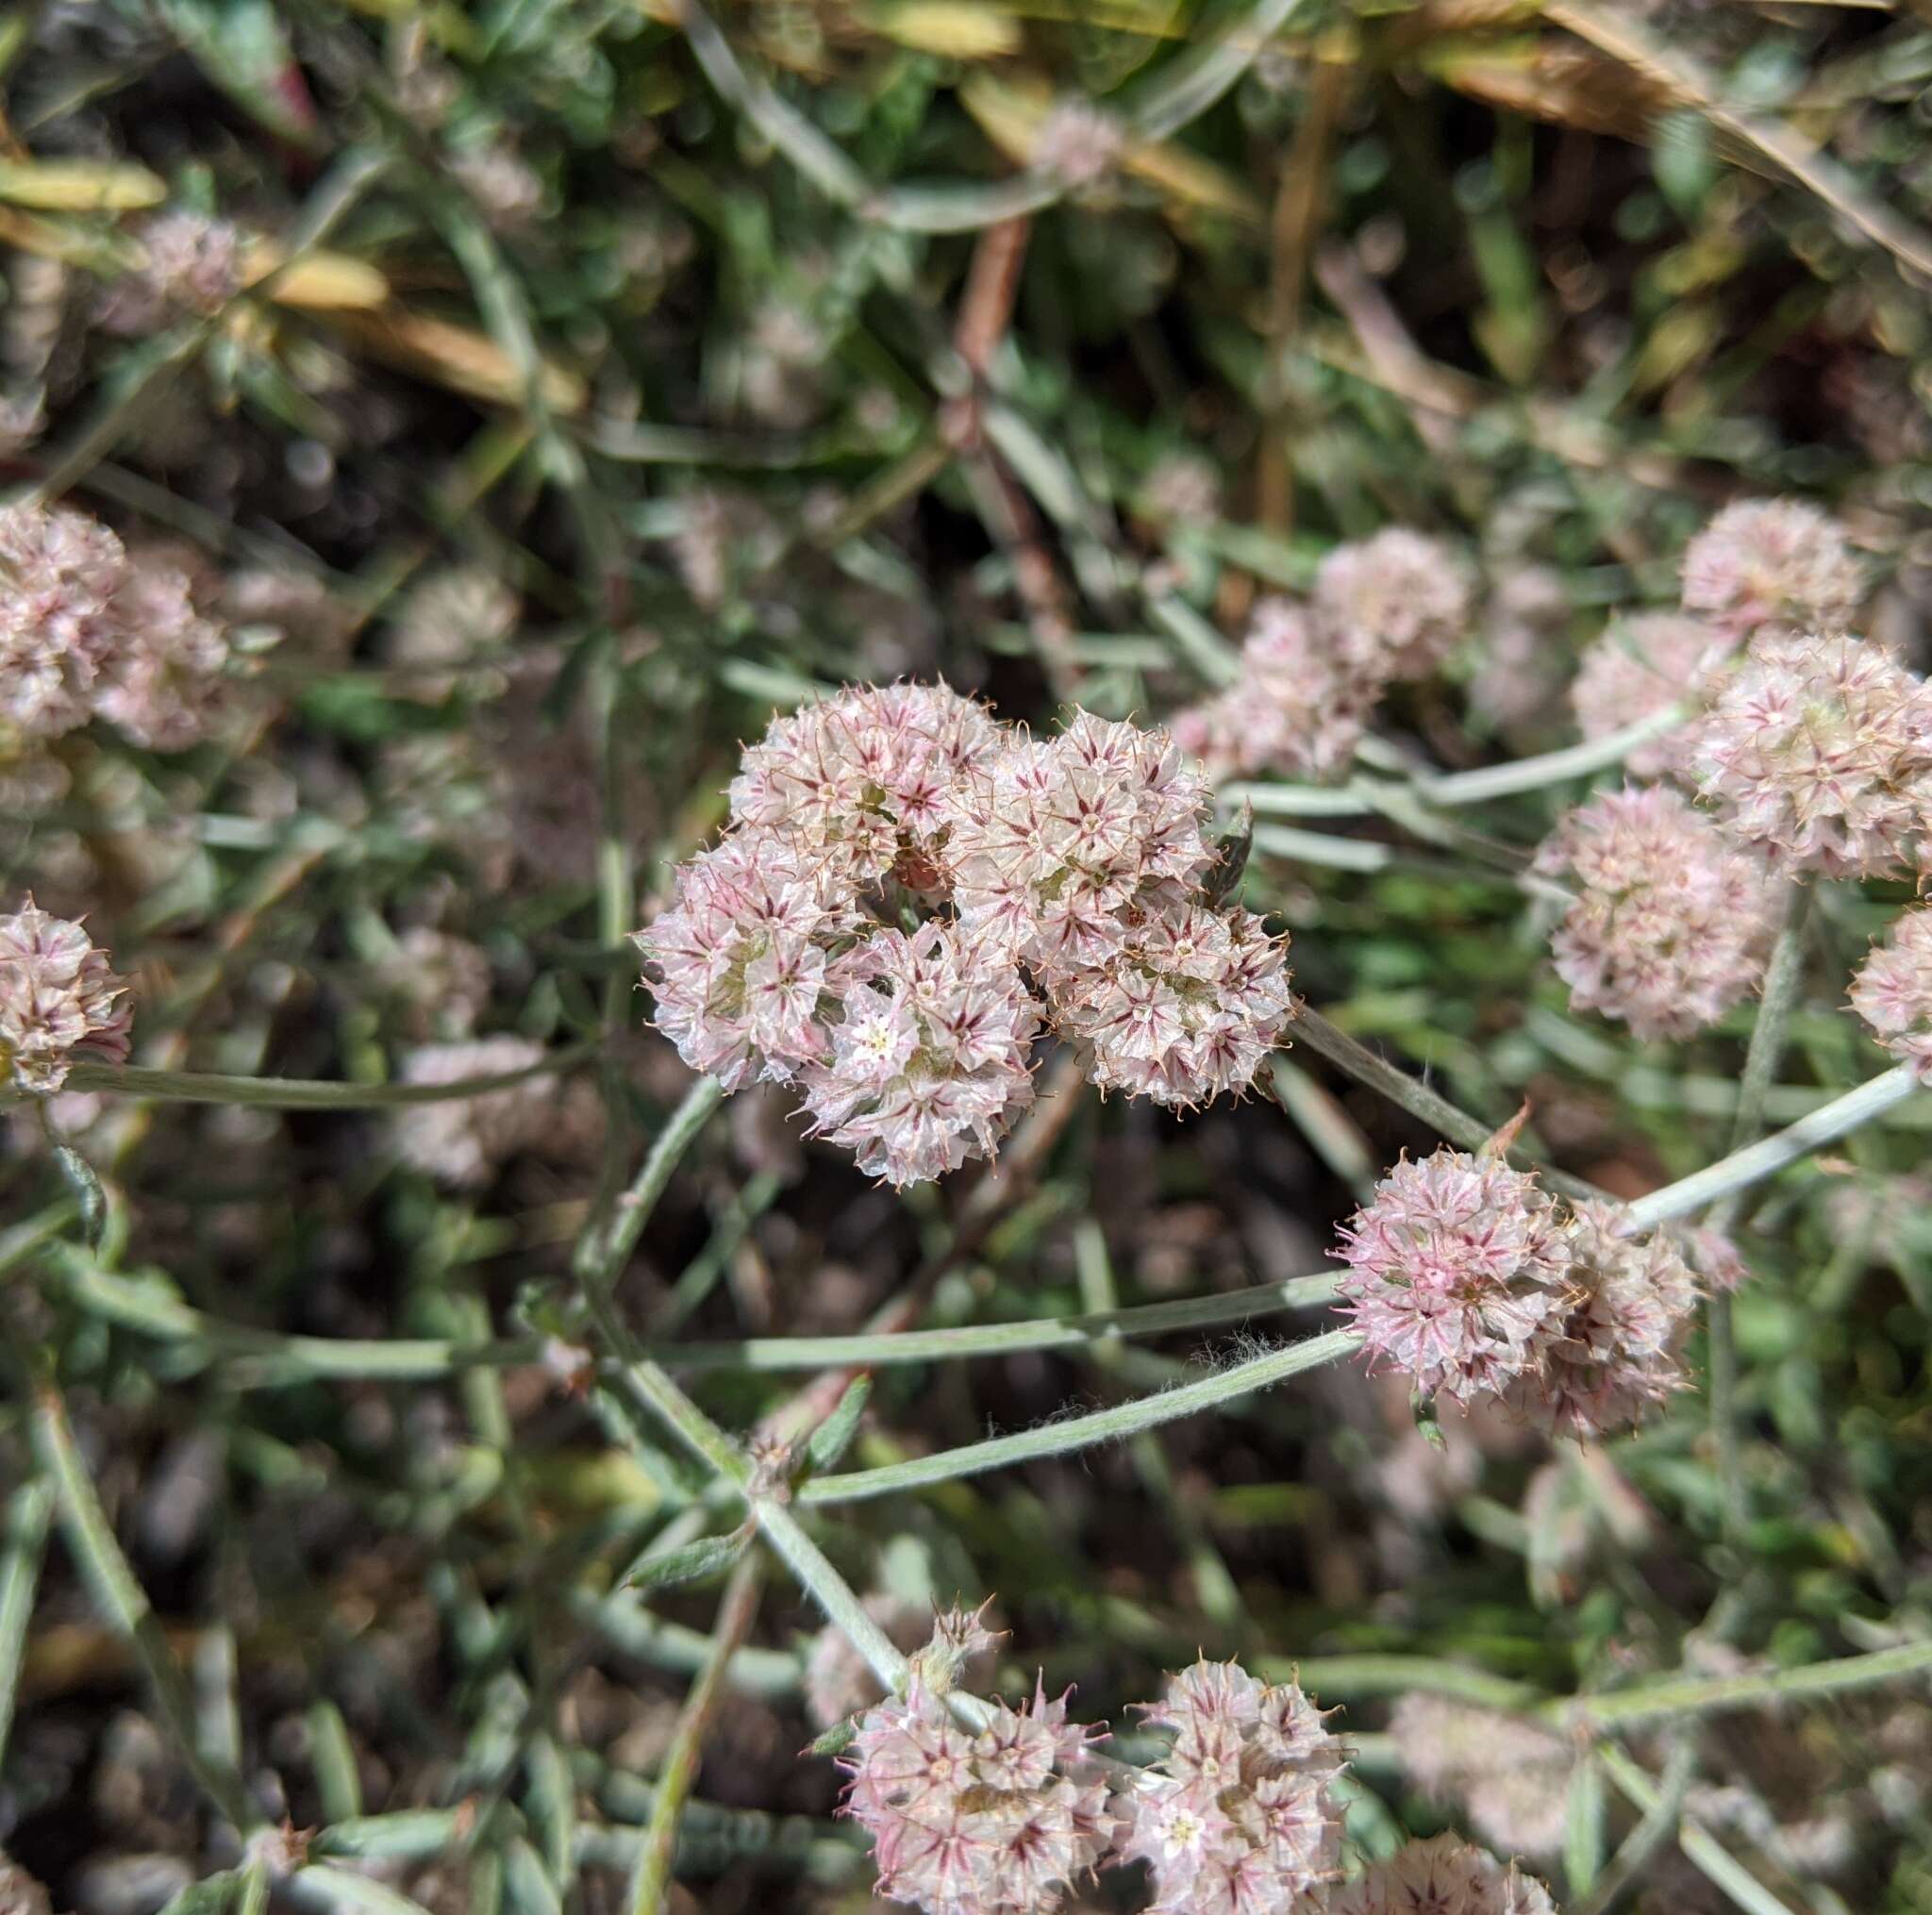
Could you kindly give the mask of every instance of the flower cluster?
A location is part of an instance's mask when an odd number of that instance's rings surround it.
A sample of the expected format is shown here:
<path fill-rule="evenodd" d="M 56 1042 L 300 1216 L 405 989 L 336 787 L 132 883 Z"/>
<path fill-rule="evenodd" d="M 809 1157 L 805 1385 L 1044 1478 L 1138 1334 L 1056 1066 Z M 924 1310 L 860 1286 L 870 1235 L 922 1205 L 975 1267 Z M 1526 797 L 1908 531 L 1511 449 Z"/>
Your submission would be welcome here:
<path fill-rule="evenodd" d="M 1758 638 L 1696 728 L 1690 754 L 1701 796 L 1717 807 L 1721 824 L 1733 838 L 1767 852 L 1784 870 L 1837 876 L 1897 875 L 1922 863 L 1932 821 L 1932 689 L 1879 645 L 1860 639 L 1773 633 Z"/>
<path fill-rule="evenodd" d="M 1683 700 L 1704 701 L 1721 681 L 1732 646 L 1727 635 L 1702 620 L 1677 612 L 1641 613 L 1613 623 L 1585 652 L 1571 688 L 1572 707 L 1585 740 L 1594 741 L 1660 713 Z M 1624 763 L 1634 776 L 1687 775 L 1694 719 L 1626 753 Z"/>
<path fill-rule="evenodd" d="M 1681 599 L 1686 611 L 1703 616 L 1736 640 L 1770 629 L 1842 631 L 1865 594 L 1863 574 L 1837 522 L 1816 508 L 1795 499 L 1741 501 L 1720 511 L 1685 550 Z"/>
<path fill-rule="evenodd" d="M 1274 596 L 1257 605 L 1241 652 L 1237 680 L 1227 691 L 1176 716 L 1174 735 L 1218 778 L 1274 770 L 1314 780 L 1333 779 L 1348 768 L 1371 712 L 1392 681 L 1425 677 L 1437 669 L 1467 631 L 1471 616 L 1470 583 L 1454 555 L 1441 542 L 1404 528 L 1390 528 L 1363 541 L 1340 545 L 1322 562 L 1307 605 Z"/>
<path fill-rule="evenodd" d="M 953 1719 L 942 1689 L 928 1682 L 916 1662 L 904 1697 L 891 1697 L 864 1713 L 841 1762 L 849 1776 L 844 1808 L 874 1839 L 880 1894 L 917 1905 L 930 1915 L 1041 1915 L 1059 1907 L 1070 1887 L 1098 1865 L 1112 1832 L 1107 1788 L 1090 1753 L 1096 1730 L 1067 1721 L 1066 1698 L 1049 1702 L 1039 1686 L 1030 1705 L 1016 1710 L 998 1701 L 986 1706 L 986 1725 L 974 1733 Z"/>
<path fill-rule="evenodd" d="M 1389 1724 L 1390 1739 L 1410 1782 L 1432 1800 L 1459 1807 L 1485 1840 L 1506 1853 L 1551 1856 L 1561 1853 L 1567 1822 L 1567 1777 L 1574 1753 L 1559 1736 L 1522 1719 L 1426 1691 L 1411 1691 L 1397 1702 Z"/>
<path fill-rule="evenodd" d="M 25 505 L 0 508 L 0 713 L 27 739 L 56 738 L 100 715 L 142 746 L 179 750 L 201 738 L 215 708 L 229 649 L 225 630 L 198 608 L 189 575 L 160 557 L 131 557 L 113 533 L 75 511 Z"/>
<path fill-rule="evenodd" d="M 1326 1915 L 1557 1915 L 1555 1905 L 1541 1884 L 1451 1834 L 1408 1843 L 1393 1855 L 1374 1864 L 1329 1901 Z"/>
<path fill-rule="evenodd" d="M 188 211 L 160 213 L 148 221 L 138 235 L 142 257 L 139 268 L 114 283 L 104 305 L 101 321 L 109 330 L 127 335 L 150 334 L 178 316 L 212 318 L 246 284 L 246 239 L 241 229 L 228 222 Z"/>
<path fill-rule="evenodd" d="M 125 983 L 110 970 L 108 955 L 93 945 L 82 925 L 42 911 L 27 898 L 19 912 L 0 918 L 0 1071 L 20 1090 L 46 1094 L 60 1090 L 77 1055 L 114 1063 L 125 1061 L 128 1048 L 132 1010 L 125 1000 Z"/>
<path fill-rule="evenodd" d="M 1340 1857 L 1342 1817 L 1331 1785 L 1344 1764 L 1341 1749 L 1323 1725 L 1322 1715 L 1295 1684 L 1265 1685 L 1235 1664 L 1202 1661 L 1170 1681 L 1161 1702 L 1143 1707 L 1149 1720 L 1172 1733 L 1173 1743 L 1159 1763 L 1135 1773 L 1113 1806 L 1123 1823 L 1117 1849 L 1122 1859 L 1145 1861 L 1156 1891 L 1149 1915 L 1285 1915 L 1334 1877 Z"/>
<path fill-rule="evenodd" d="M 690 1064 L 734 1091 L 758 1078 L 798 1084 L 815 1125 L 894 1185 L 930 1178 L 991 1151 L 1030 1098 L 1029 1049 L 1045 1021 L 1086 1046 L 1094 1082 L 1181 1107 L 1247 1084 L 1292 1012 L 1281 945 L 1251 912 L 1210 903 L 1201 888 L 1216 856 L 1203 834 L 1207 791 L 1167 736 L 1076 713 L 1059 738 L 1036 741 L 941 685 L 857 689 L 774 722 L 731 787 L 732 831 L 679 871 L 675 903 L 637 938 L 655 983 L 658 1023 Z"/>
<path fill-rule="evenodd" d="M 556 1086 L 539 1075 L 478 1095 L 403 1106 L 393 1114 L 397 1149 L 405 1162 L 455 1188 L 477 1188 L 509 1157 L 541 1141 L 558 1121 Z M 503 1034 L 479 1039 L 421 1045 L 405 1058 L 401 1081 L 412 1085 L 445 1085 L 528 1070 L 541 1062 L 543 1046 L 513 1035 Z"/>
<path fill-rule="evenodd" d="M 1495 1399 L 1511 1413 L 1554 1434 L 1596 1437 L 1628 1425 L 1682 1382 L 1674 1349 L 1695 1303 L 1695 1283 L 1676 1243 L 1667 1235 L 1629 1237 L 1615 1211 L 1600 1206 L 1558 1207 L 1534 1182 L 1491 1155 L 1473 1156 L 1444 1148 L 1426 1159 L 1399 1162 L 1343 1232 L 1341 1297 L 1371 1360 L 1386 1361 L 1409 1377 L 1418 1395 Z"/>
<path fill-rule="evenodd" d="M 447 696 L 457 681 L 455 674 L 500 650 L 514 631 L 522 609 L 517 594 L 482 566 L 458 565 L 432 574 L 411 588 L 398 608 L 391 635 L 389 656 L 411 678 L 410 691 L 431 703 Z"/>
<path fill-rule="evenodd" d="M 1904 913 L 1892 924 L 1884 943 L 1874 946 L 1854 977 L 1850 991 L 1851 1005 L 1882 1043 L 1922 1079 L 1932 1078 L 1932 906 L 1923 906 Z"/>
<path fill-rule="evenodd" d="M 1653 786 L 1603 793 L 1567 813 L 1538 853 L 1535 869 L 1550 874 L 1572 874 L 1581 887 L 1552 939 L 1556 965 L 1576 1006 L 1622 1020 L 1641 1039 L 1687 1037 L 1708 1025 L 1757 986 L 1769 953 L 1780 890 L 1759 856 L 1731 846 L 1719 827 L 1671 787 Z"/>
<path fill-rule="evenodd" d="M 1057 178 L 1070 188 L 1090 186 L 1117 169 L 1127 148 L 1127 129 L 1118 116 L 1085 99 L 1071 97 L 1057 102 L 1044 115 L 1035 135 L 1029 160 L 1035 170 Z"/>

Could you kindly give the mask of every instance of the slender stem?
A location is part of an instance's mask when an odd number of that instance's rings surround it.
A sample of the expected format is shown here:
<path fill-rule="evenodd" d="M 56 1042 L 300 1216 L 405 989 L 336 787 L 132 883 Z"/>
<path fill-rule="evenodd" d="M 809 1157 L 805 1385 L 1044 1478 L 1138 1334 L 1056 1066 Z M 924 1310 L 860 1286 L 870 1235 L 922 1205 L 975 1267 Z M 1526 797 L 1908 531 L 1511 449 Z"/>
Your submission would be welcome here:
<path fill-rule="evenodd" d="M 1680 1821 L 1677 1832 L 1678 1844 L 1685 1857 L 1749 1915 L 1794 1915 L 1789 1905 L 1774 1895 L 1707 1832 L 1689 1821 Z M 1657 1784 L 1622 1751 L 1606 1744 L 1597 1751 L 1606 1774 L 1641 1812 L 1648 1813 L 1657 1808 L 1662 1797 Z"/>
<path fill-rule="evenodd" d="M 596 1046 L 587 1041 L 558 1051 L 526 1067 L 438 1084 L 361 1084 L 197 1073 L 79 1062 L 69 1073 L 66 1089 L 134 1096 L 149 1101 L 237 1106 L 288 1109 L 355 1109 L 426 1104 L 472 1098 L 570 1069 L 594 1053 Z"/>
<path fill-rule="evenodd" d="M 620 1274 L 683 1155 L 722 1102 L 725 1093 L 716 1079 L 707 1075 L 694 1081 L 678 1107 L 653 1143 L 629 1189 L 617 1200 L 612 1216 L 601 1232 L 588 1232 L 579 1252 L 579 1273 L 588 1287 L 608 1290 Z"/>
<path fill-rule="evenodd" d="M 1782 1700 L 1874 1687 L 1912 1677 L 1932 1667 L 1932 1642 L 1920 1642 L 1779 1671 L 1717 1678 L 1664 1680 L 1605 1694 L 1569 1698 L 1547 1705 L 1541 1712 L 1564 1723 L 1621 1727 L 1656 1718 L 1762 1707 Z"/>
<path fill-rule="evenodd" d="M 834 1625 L 839 1628 L 891 1693 L 903 1691 L 908 1669 L 908 1661 L 867 1612 L 859 1599 L 787 1507 L 774 1499 L 761 1498 L 755 1503 L 753 1512 L 761 1533 Z"/>
<path fill-rule="evenodd" d="M 1695 1744 L 1685 1738 L 1670 1750 L 1656 1800 L 1623 1841 L 1584 1899 L 1575 1905 L 1572 1915 L 1605 1915 L 1639 1879 L 1656 1854 L 1666 1844 L 1680 1821 L 1683 1801 L 1695 1769 Z"/>
<path fill-rule="evenodd" d="M 1924 1088 L 1911 1071 L 1903 1064 L 1828 1103 L 1795 1123 L 1677 1182 L 1638 1199 L 1625 1207 L 1627 1219 L 1634 1226 L 1644 1227 L 1695 1212 L 1735 1191 L 1745 1189 L 1901 1105 Z"/>
<path fill-rule="evenodd" d="M 245 1835 L 265 1822 L 234 1766 L 206 1746 L 197 1731 L 192 1690 L 145 1593 L 122 1552 L 79 1450 L 62 1397 L 51 1380 L 36 1385 L 28 1432 L 35 1459 L 57 1488 L 63 1537 L 103 1612 L 121 1629 L 146 1672 L 161 1717 L 177 1740 L 189 1769 L 204 1793 L 239 1833 Z"/>
<path fill-rule="evenodd" d="M 1356 1333 L 1337 1330 L 1278 1349 L 1201 1380 L 1085 1416 L 875 1469 L 820 1476 L 806 1483 L 799 1491 L 799 1501 L 814 1505 L 855 1501 L 919 1488 L 1017 1463 L 1076 1451 L 1204 1410 L 1353 1354 L 1361 1344 Z"/>
<path fill-rule="evenodd" d="M 658 1774 L 655 1798 L 630 1887 L 629 1915 L 659 1915 L 669 1892 L 682 1818 L 698 1773 L 704 1739 L 723 1692 L 728 1661 L 747 1638 L 758 1612 L 764 1559 L 758 1552 L 749 1549 L 740 1557 L 726 1584 L 706 1662 L 691 1689 Z"/>
<path fill-rule="evenodd" d="M 1491 1673 L 1434 1657 L 1401 1654 L 1365 1654 L 1308 1658 L 1264 1657 L 1252 1665 L 1257 1674 L 1270 1681 L 1295 1680 L 1308 1692 L 1324 1698 L 1401 1694 L 1419 1691 L 1454 1697 L 1479 1707 L 1514 1713 L 1545 1704 L 1544 1691 Z"/>
<path fill-rule="evenodd" d="M 44 1476 L 36 1476 L 22 1484 L 7 1501 L 0 1529 L 6 1546 L 0 1556 L 0 1761 L 4 1759 L 16 1703 L 35 1591 L 42 1562 L 54 1499 L 53 1487 Z"/>
<path fill-rule="evenodd" d="M 1689 706 L 1674 705 L 1593 741 L 1499 765 L 1416 780 L 1417 794 L 1430 806 L 1445 808 L 1479 803 L 1497 796 L 1514 794 L 1585 776 L 1619 764 L 1635 749 L 1682 725 L 1693 713 Z"/>

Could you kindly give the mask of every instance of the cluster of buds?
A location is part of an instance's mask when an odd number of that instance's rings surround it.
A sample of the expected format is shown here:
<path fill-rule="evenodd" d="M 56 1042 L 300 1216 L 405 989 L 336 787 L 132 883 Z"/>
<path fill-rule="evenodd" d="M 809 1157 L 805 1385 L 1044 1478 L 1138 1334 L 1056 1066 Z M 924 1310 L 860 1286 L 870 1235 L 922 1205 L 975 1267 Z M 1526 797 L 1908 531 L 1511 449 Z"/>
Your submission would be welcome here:
<path fill-rule="evenodd" d="M 1682 1039 L 1708 1026 L 1758 985 L 1768 955 L 1782 891 L 1760 856 L 1733 846 L 1720 828 L 1671 786 L 1651 786 L 1601 794 L 1566 814 L 1534 861 L 1542 874 L 1573 875 L 1580 888 L 1553 938 L 1554 961 L 1576 1006 L 1626 1022 L 1640 1039 Z"/>
<path fill-rule="evenodd" d="M 1149 1915 L 1288 1915 L 1335 1878 L 1341 1851 L 1341 1811 L 1332 1785 L 1343 1766 L 1342 1750 L 1324 1726 L 1322 1714 L 1295 1684 L 1265 1685 L 1235 1664 L 1202 1661 L 1171 1680 L 1160 1703 L 1142 1706 L 1148 1720 L 1172 1733 L 1172 1744 L 1161 1761 L 1134 1774 L 1113 1802 L 1122 1825 L 1117 1848 L 1121 1859 L 1145 1861 L 1156 1891 Z"/>
<path fill-rule="evenodd" d="M 1695 1305 L 1696 1284 L 1679 1248 L 1667 1236 L 1631 1236 L 1607 1206 L 1559 1207 L 1534 1180 L 1491 1154 L 1473 1156 L 1444 1148 L 1426 1159 L 1400 1161 L 1343 1231 L 1341 1297 L 1369 1358 L 1407 1374 L 1419 1397 L 1447 1396 L 1463 1405 L 1486 1399 L 1552 1434 L 1595 1439 L 1626 1427 L 1684 1382 L 1676 1350 Z"/>
<path fill-rule="evenodd" d="M 1408 1843 L 1391 1857 L 1376 1862 L 1330 1899 L 1324 1915 L 1557 1915 L 1555 1904 L 1541 1883 L 1452 1835 L 1445 1834 Z"/>
<path fill-rule="evenodd" d="M 1030 1704 L 1016 1710 L 998 1701 L 983 1706 L 984 1726 L 970 1730 L 954 1718 L 945 1674 L 987 1644 L 974 1618 L 956 1614 L 941 1620 L 930 1657 L 916 1658 L 904 1695 L 891 1697 L 864 1712 L 841 1760 L 849 1776 L 844 1808 L 874 1840 L 879 1892 L 938 1915 L 1040 1915 L 1058 1907 L 1072 1886 L 1093 1870 L 1107 1851 L 1113 1828 L 1105 1780 L 1091 1750 L 1099 1731 L 1068 1721 L 1065 1696 L 1050 1702 L 1039 1685 Z"/>
<path fill-rule="evenodd" d="M 0 917 L 0 1080 L 28 1092 L 50 1093 L 60 1090 L 76 1057 L 116 1063 L 125 1060 L 129 1045 L 131 1008 L 125 1000 L 125 983 L 110 970 L 108 954 L 94 946 L 81 924 L 42 912 L 28 897 L 18 913 Z"/>
<path fill-rule="evenodd" d="M 220 681 L 230 653 L 225 631 L 200 610 L 187 573 L 156 554 L 150 560 L 127 552 L 113 533 L 80 513 L 22 504 L 0 508 L 0 716 L 27 740 L 50 740 L 100 716 L 139 745 L 157 750 L 181 750 L 200 739 L 219 706 Z"/>
<path fill-rule="evenodd" d="M 1932 906 L 1921 906 L 1903 914 L 1891 926 L 1884 942 L 1874 946 L 1854 977 L 1850 992 L 1851 1005 L 1882 1044 L 1922 1079 L 1932 1079 Z"/>
<path fill-rule="evenodd" d="M 1257 605 L 1242 647 L 1237 682 L 1214 698 L 1176 715 L 1174 732 L 1216 778 L 1275 771 L 1312 780 L 1330 780 L 1347 770 L 1371 713 L 1391 682 L 1428 677 L 1468 631 L 1472 604 L 1469 580 L 1453 553 L 1440 541 L 1403 528 L 1391 528 L 1362 541 L 1341 544 L 1324 559 L 1306 605 L 1276 596 Z"/>
<path fill-rule="evenodd" d="M 1045 1024 L 1083 1045 L 1096 1084 L 1185 1107 L 1245 1087 L 1292 1013 L 1283 946 L 1252 913 L 1211 900 L 1205 889 L 1217 857 L 1203 832 L 1208 792 L 1166 735 L 1076 713 L 1059 738 L 1037 741 L 941 685 L 855 689 L 774 722 L 731 787 L 732 829 L 679 871 L 675 904 L 637 937 L 655 987 L 658 1023 L 690 1064 L 733 1091 L 760 1078 L 797 1085 L 816 1129 L 855 1151 L 863 1169 L 898 1186 L 931 1178 L 992 1151 L 1031 1096 L 1030 1047 Z"/>
<path fill-rule="evenodd" d="M 1784 872 L 1838 877 L 1896 875 L 1922 866 L 1932 824 L 1932 688 L 1875 642 L 1850 637 L 1819 637 L 1778 632 L 1757 639 L 1697 726 L 1690 750 L 1700 791 L 1731 838 L 1765 852 Z"/>

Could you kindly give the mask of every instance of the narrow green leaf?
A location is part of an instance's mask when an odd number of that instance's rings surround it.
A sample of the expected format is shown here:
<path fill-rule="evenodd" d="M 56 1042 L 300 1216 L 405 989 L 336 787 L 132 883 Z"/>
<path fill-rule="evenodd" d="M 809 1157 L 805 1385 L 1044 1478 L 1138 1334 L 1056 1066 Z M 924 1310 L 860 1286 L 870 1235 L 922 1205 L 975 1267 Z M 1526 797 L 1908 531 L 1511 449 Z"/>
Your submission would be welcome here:
<path fill-rule="evenodd" d="M 742 1527 L 727 1536 L 704 1538 L 655 1557 L 648 1549 L 627 1568 L 621 1585 L 642 1591 L 663 1590 L 708 1578 L 731 1567 L 749 1542 L 750 1531 Z"/>
<path fill-rule="evenodd" d="M 808 1465 L 814 1472 L 833 1468 L 838 1464 L 852 1441 L 871 1394 L 872 1381 L 868 1374 L 860 1374 L 847 1387 L 835 1409 L 810 1435 L 807 1448 Z"/>
<path fill-rule="evenodd" d="M 68 1144 L 56 1144 L 55 1149 L 56 1161 L 77 1204 L 83 1238 L 90 1250 L 98 1248 L 105 1235 L 108 1207 L 106 1193 L 96 1172 L 84 1156 Z"/>
<path fill-rule="evenodd" d="M 856 1739 L 858 1723 L 850 1718 L 836 1723 L 808 1746 L 804 1753 L 809 1757 L 833 1757 L 843 1752 Z"/>

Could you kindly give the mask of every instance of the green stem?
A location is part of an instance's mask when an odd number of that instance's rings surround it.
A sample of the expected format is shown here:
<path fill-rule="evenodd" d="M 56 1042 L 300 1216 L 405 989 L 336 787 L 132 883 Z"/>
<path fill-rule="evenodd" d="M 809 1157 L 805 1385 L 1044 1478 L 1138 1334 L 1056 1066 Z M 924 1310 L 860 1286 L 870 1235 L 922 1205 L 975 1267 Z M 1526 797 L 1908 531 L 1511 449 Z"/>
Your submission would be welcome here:
<path fill-rule="evenodd" d="M 685 1151 L 722 1103 L 725 1092 L 714 1077 L 697 1078 L 651 1147 L 628 1190 L 621 1196 L 602 1231 L 587 1232 L 578 1253 L 578 1273 L 588 1288 L 608 1291 L 621 1274 Z"/>
<path fill-rule="evenodd" d="M 630 1887 L 629 1915 L 660 1915 L 670 1890 L 681 1821 L 698 1773 L 704 1739 L 724 1690 L 728 1663 L 748 1635 L 758 1613 L 763 1557 L 748 1550 L 740 1558 L 725 1586 L 707 1660 L 691 1689 L 658 1774 L 655 1797 Z"/>
<path fill-rule="evenodd" d="M 1749 1915 L 1794 1915 L 1790 1907 L 1768 1890 L 1707 1832 L 1685 1820 L 1678 1824 L 1678 1844 L 1686 1858 Z M 1606 1774 L 1641 1811 L 1647 1814 L 1657 1808 L 1662 1797 L 1656 1782 L 1621 1751 L 1606 1744 L 1598 1753 Z"/>
<path fill-rule="evenodd" d="M 1278 1349 L 1192 1383 L 1085 1416 L 875 1469 L 820 1476 L 801 1486 L 799 1501 L 813 1505 L 856 1501 L 924 1487 L 1017 1463 L 1076 1451 L 1196 1413 L 1354 1354 L 1361 1344 L 1356 1333 L 1337 1330 Z"/>
<path fill-rule="evenodd" d="M 1569 1698 L 1546 1705 L 1541 1712 L 1559 1722 L 1619 1728 L 1656 1718 L 1762 1707 L 1777 1701 L 1868 1688 L 1906 1679 L 1932 1668 L 1932 1642 L 1912 1644 L 1769 1673 L 1724 1677 L 1654 1682 L 1605 1694 Z"/>
<path fill-rule="evenodd" d="M 54 1500 L 53 1486 L 39 1475 L 24 1483 L 7 1501 L 0 1529 L 5 1540 L 4 1554 L 0 1554 L 0 1761 L 4 1759 L 17 1699 L 36 1585 L 41 1572 Z"/>
<path fill-rule="evenodd" d="M 1434 1657 L 1398 1654 L 1367 1654 L 1308 1658 L 1262 1658 L 1252 1666 L 1264 1680 L 1295 1680 L 1310 1693 L 1324 1698 L 1394 1695 L 1419 1691 L 1453 1697 L 1478 1707 L 1513 1714 L 1544 1704 L 1546 1697 L 1532 1686 Z"/>
<path fill-rule="evenodd" d="M 65 1087 L 70 1090 L 135 1096 L 148 1101 L 236 1106 L 287 1109 L 359 1109 L 437 1103 L 472 1098 L 570 1069 L 595 1053 L 596 1045 L 588 1041 L 571 1045 L 524 1068 L 440 1084 L 393 1083 L 375 1085 L 198 1073 L 78 1062 L 70 1072 Z"/>

